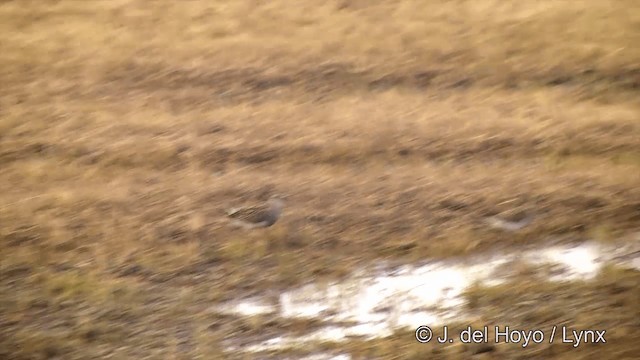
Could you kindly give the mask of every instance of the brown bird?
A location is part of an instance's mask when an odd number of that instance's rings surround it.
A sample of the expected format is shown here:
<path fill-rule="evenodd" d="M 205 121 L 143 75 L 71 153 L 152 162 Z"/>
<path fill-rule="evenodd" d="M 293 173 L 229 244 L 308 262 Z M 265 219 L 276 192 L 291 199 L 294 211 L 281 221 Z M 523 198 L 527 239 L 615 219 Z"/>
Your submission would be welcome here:
<path fill-rule="evenodd" d="M 491 227 L 495 229 L 512 232 L 518 231 L 531 224 L 534 220 L 534 215 L 528 212 L 523 213 L 519 213 L 514 216 L 509 216 L 503 217 L 493 216 L 485 218 L 484 221 Z"/>
<path fill-rule="evenodd" d="M 255 228 L 268 227 L 276 223 L 282 214 L 284 206 L 284 201 L 278 197 L 271 197 L 265 204 L 231 209 L 226 212 L 228 217 L 232 220 L 232 225 L 246 229 L 251 229 Z"/>

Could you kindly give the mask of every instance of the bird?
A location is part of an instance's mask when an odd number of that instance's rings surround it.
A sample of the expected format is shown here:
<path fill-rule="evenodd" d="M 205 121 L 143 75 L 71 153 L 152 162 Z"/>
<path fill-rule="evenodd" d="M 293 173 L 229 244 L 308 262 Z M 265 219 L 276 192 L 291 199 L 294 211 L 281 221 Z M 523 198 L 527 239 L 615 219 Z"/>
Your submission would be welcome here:
<path fill-rule="evenodd" d="M 529 225 L 533 222 L 534 218 L 533 214 L 527 213 L 524 214 L 520 213 L 515 216 L 507 217 L 503 217 L 493 216 L 485 218 L 484 221 L 491 227 L 495 229 L 512 232 L 518 231 Z"/>
<path fill-rule="evenodd" d="M 233 226 L 248 229 L 269 227 L 276 223 L 282 214 L 285 203 L 281 197 L 271 197 L 266 203 L 259 205 L 243 207 L 231 209 L 226 211 L 227 217 L 230 218 Z"/>

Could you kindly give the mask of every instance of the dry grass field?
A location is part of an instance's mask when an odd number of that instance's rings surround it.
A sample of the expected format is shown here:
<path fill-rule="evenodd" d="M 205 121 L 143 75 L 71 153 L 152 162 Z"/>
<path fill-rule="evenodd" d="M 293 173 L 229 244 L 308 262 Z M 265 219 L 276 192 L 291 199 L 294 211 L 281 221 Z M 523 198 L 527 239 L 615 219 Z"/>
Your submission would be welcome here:
<path fill-rule="evenodd" d="M 640 4 L 634 0 L 592 1 L 404 0 L 262 1 L 0 0 L 0 324 L 0 358 L 9 359 L 297 358 L 307 352 L 252 354 L 224 351 L 225 341 L 283 329 L 299 330 L 314 325 L 279 319 L 243 319 L 213 314 L 206 309 L 222 301 L 274 291 L 318 279 L 339 279 L 358 267 L 384 260 L 403 262 L 452 257 L 552 242 L 569 243 L 589 238 L 616 244 L 633 240 L 640 226 Z M 603 358 L 630 359 L 640 353 L 640 271 L 613 267 L 592 282 L 559 285 L 523 279 L 503 288 L 473 289 L 473 305 L 488 319 L 533 328 L 554 323 L 609 329 L 608 343 L 572 349 L 560 344 L 527 348 L 505 345 L 475 357 L 587 359 Z M 323 350 L 340 349 L 356 359 L 467 359 L 474 350 L 417 344 L 410 332 L 389 338 L 320 345 Z M 264 200 L 275 193 L 288 195 L 284 217 L 271 228 L 243 232 L 225 225 L 224 208 Z M 489 229 L 480 220 L 485 216 L 520 211 L 536 213 L 535 224 L 514 235 Z M 507 311 L 528 300 L 527 311 Z"/>

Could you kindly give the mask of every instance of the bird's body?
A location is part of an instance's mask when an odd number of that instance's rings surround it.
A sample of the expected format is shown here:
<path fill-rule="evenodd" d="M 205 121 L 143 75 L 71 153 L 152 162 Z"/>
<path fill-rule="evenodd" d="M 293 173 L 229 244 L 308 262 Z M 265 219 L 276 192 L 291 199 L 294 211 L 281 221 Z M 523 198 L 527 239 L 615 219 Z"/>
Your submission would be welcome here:
<path fill-rule="evenodd" d="M 247 229 L 264 227 L 268 227 L 276 223 L 283 211 L 284 203 L 280 198 L 270 198 L 265 204 L 234 209 L 227 211 L 227 215 L 232 221 L 233 225 Z"/>
<path fill-rule="evenodd" d="M 491 227 L 493 228 L 511 232 L 518 231 L 529 225 L 533 222 L 534 218 L 531 214 L 525 214 L 527 215 L 508 218 L 503 218 L 495 216 L 485 218 L 485 222 Z"/>

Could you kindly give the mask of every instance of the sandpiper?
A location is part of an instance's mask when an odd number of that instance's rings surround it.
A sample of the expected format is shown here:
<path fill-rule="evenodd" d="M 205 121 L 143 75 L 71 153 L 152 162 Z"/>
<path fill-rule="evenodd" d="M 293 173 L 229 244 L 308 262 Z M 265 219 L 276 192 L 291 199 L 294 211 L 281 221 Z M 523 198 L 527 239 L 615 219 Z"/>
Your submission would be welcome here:
<path fill-rule="evenodd" d="M 255 228 L 268 227 L 276 223 L 282 214 L 284 206 L 284 201 L 279 197 L 272 197 L 264 204 L 253 206 L 244 207 L 232 209 L 227 211 L 227 216 L 231 219 L 232 225 L 246 229 L 251 229 Z"/>
<path fill-rule="evenodd" d="M 533 222 L 534 218 L 533 214 L 527 213 L 521 213 L 514 216 L 502 217 L 494 216 L 488 217 L 483 220 L 491 227 L 500 230 L 512 232 L 518 231 L 529 225 Z"/>

